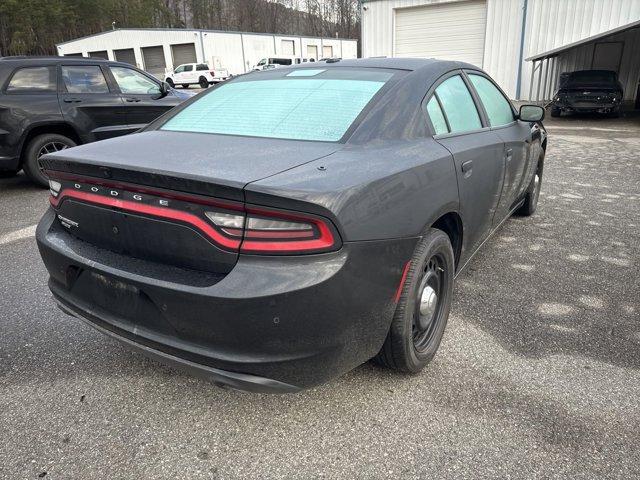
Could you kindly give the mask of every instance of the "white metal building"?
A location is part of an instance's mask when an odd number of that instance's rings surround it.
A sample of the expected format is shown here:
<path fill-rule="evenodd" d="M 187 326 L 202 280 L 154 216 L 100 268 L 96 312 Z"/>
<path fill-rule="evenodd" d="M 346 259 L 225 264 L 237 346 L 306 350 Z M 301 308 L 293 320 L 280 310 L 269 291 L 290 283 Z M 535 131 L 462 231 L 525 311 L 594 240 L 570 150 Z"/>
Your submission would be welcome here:
<path fill-rule="evenodd" d="M 494 77 L 513 99 L 545 100 L 551 97 L 561 72 L 595 68 L 616 70 L 625 90 L 625 101 L 640 106 L 640 0 L 364 0 L 362 8 L 362 56 L 405 56 L 441 58 L 466 61 L 481 67 Z"/>
<path fill-rule="evenodd" d="M 92 56 L 127 62 L 146 70 L 159 77 L 163 76 L 166 70 L 172 69 L 183 63 L 203 62 L 214 66 L 227 68 L 231 74 L 245 73 L 261 59 L 270 56 L 285 55 L 317 60 L 326 57 L 357 58 L 357 40 L 238 32 L 231 32 L 208 30 L 164 29 L 116 29 L 73 40 L 56 45 L 58 54 L 62 56 Z"/>

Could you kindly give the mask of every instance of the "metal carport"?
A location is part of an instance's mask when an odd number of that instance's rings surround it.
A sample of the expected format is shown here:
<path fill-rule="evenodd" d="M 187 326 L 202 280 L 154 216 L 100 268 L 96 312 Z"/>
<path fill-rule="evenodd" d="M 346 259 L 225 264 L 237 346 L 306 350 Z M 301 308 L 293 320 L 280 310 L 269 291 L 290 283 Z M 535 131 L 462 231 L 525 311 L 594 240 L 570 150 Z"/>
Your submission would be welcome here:
<path fill-rule="evenodd" d="M 640 34 L 640 21 L 636 21 L 602 33 L 526 58 L 533 63 L 531 74 L 529 97 L 532 101 L 543 103 L 549 102 L 557 89 L 559 77 L 561 73 L 579 70 L 598 69 L 607 69 L 616 71 L 624 90 L 624 102 L 626 107 L 633 106 L 640 108 Z"/>

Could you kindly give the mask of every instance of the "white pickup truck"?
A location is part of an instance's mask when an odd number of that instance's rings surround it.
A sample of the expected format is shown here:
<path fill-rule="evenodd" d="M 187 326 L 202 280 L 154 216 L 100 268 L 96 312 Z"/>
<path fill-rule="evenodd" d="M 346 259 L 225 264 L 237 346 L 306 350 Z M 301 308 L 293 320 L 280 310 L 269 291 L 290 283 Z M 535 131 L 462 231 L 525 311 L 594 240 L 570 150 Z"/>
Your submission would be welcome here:
<path fill-rule="evenodd" d="M 173 72 L 169 72 L 166 76 L 165 80 L 172 88 L 180 84 L 183 88 L 187 88 L 191 85 L 198 85 L 202 88 L 206 88 L 210 85 L 226 80 L 229 76 L 227 69 L 221 68 L 211 68 L 205 63 L 191 63 L 179 65 Z"/>

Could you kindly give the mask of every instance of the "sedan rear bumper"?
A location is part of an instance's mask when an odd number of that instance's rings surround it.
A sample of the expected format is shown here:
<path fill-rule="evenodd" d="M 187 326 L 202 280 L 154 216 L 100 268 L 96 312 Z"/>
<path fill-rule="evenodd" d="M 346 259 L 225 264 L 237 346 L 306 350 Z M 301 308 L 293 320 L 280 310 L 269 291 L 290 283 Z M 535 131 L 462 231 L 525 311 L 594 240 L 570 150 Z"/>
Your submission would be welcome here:
<path fill-rule="evenodd" d="M 98 331 L 123 343 L 128 347 L 149 357 L 188 372 L 193 375 L 213 381 L 217 385 L 224 388 L 230 388 L 258 393 L 293 393 L 299 391 L 299 387 L 258 376 L 226 371 L 195 363 L 182 358 L 165 353 L 159 349 L 154 349 L 118 334 L 112 330 L 100 325 L 104 323 L 100 318 L 91 316 L 87 311 L 79 309 L 75 306 L 68 304 L 54 293 L 59 308 L 65 313 L 81 320 Z"/>
<path fill-rule="evenodd" d="M 590 112 L 607 113 L 618 110 L 620 107 L 620 102 L 566 102 L 554 102 L 553 106 L 567 112 L 571 112 L 586 113 Z"/>
<path fill-rule="evenodd" d="M 241 256 L 231 273 L 217 277 L 128 257 L 95 247 L 72 236 L 55 219 L 53 210 L 49 210 L 38 226 L 36 236 L 41 255 L 50 274 L 49 287 L 63 309 L 100 330 L 155 357 L 232 388 L 254 391 L 290 392 L 316 385 L 351 369 L 375 355 L 384 341 L 395 307 L 393 299 L 405 263 L 414 249 L 416 239 L 345 243 L 340 251 L 323 254 L 279 257 Z"/>

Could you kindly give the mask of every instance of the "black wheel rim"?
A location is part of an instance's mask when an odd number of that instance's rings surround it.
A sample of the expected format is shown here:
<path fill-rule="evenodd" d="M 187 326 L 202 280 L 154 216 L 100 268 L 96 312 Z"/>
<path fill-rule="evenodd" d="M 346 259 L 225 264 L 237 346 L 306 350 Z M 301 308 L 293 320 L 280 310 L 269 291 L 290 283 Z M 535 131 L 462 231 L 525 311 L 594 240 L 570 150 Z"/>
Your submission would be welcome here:
<path fill-rule="evenodd" d="M 423 268 L 422 274 L 416 296 L 412 327 L 413 344 L 417 352 L 423 352 L 429 346 L 437 325 L 442 314 L 444 302 L 446 283 L 445 278 L 446 270 L 445 272 L 446 265 L 443 257 L 439 254 L 435 254 L 428 259 Z"/>
<path fill-rule="evenodd" d="M 51 141 L 53 142 L 48 142 L 41 146 L 39 150 L 37 155 L 37 159 L 40 159 L 43 155 L 56 152 L 65 149 L 70 146 L 62 142 L 56 141 Z M 38 161 L 38 168 L 40 173 L 44 175 L 44 170 Z"/>

